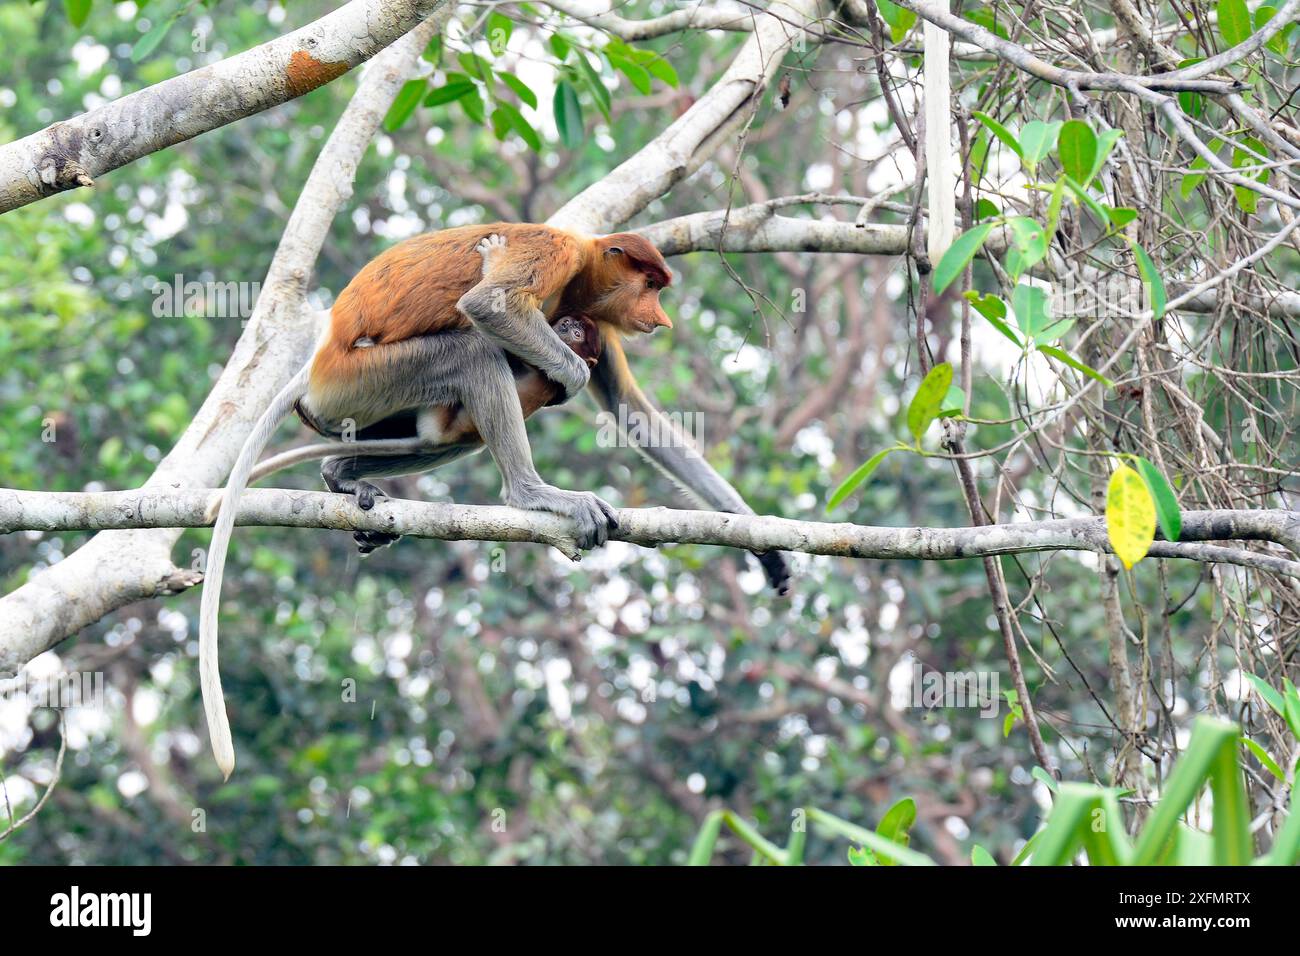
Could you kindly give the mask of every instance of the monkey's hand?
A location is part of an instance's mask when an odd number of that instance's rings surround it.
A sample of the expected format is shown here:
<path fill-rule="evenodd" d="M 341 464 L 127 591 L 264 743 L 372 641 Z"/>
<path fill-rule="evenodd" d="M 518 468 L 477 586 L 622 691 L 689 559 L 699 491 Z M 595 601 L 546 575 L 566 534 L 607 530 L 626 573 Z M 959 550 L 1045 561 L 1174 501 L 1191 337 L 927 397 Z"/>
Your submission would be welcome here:
<path fill-rule="evenodd" d="M 493 264 L 494 259 L 505 250 L 507 243 L 505 236 L 498 234 L 492 234 L 479 241 L 474 250 L 481 255 L 483 262 L 481 277 L 486 277 Z"/>
<path fill-rule="evenodd" d="M 614 508 L 593 493 L 566 491 L 541 482 L 512 489 L 506 496 L 506 504 L 523 509 L 546 511 L 570 518 L 576 524 L 575 541 L 580 549 L 587 550 L 604 544 L 608 537 L 609 531 L 618 527 Z"/>

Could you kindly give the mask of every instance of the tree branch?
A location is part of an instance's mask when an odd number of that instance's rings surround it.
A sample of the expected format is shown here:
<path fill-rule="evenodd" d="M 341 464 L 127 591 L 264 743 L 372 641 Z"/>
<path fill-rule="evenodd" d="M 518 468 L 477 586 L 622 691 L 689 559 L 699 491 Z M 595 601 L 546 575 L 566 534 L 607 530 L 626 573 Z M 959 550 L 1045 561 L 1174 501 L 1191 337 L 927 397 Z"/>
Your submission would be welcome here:
<path fill-rule="evenodd" d="M 670 543 L 719 545 L 760 552 L 776 550 L 875 560 L 947 560 L 1036 551 L 1110 551 L 1104 518 L 1075 518 L 958 528 L 889 528 L 691 510 L 621 509 L 611 539 L 649 547 Z M 237 525 L 383 531 L 421 538 L 541 543 L 553 546 L 574 560 L 580 557 L 568 520 L 549 514 L 502 507 L 380 499 L 369 513 L 359 510 L 350 496 L 319 492 L 254 488 L 241 501 Z M 83 493 L 0 490 L 0 533 L 28 530 L 55 532 L 85 530 L 207 527 L 206 508 L 221 490 L 149 488 L 129 491 Z M 1273 542 L 1300 556 L 1300 512 L 1261 510 L 1184 511 L 1182 538 L 1176 543 L 1157 541 L 1150 556 L 1224 563 L 1300 578 L 1300 562 L 1272 554 L 1205 543 L 1228 540 Z M 45 626 L 23 631 L 15 623 L 51 614 L 49 605 L 29 605 L 40 595 L 16 592 L 0 605 L 0 672 L 12 671 L 47 647 Z M 77 599 L 91 603 L 115 598 L 115 579 L 83 579 Z"/>

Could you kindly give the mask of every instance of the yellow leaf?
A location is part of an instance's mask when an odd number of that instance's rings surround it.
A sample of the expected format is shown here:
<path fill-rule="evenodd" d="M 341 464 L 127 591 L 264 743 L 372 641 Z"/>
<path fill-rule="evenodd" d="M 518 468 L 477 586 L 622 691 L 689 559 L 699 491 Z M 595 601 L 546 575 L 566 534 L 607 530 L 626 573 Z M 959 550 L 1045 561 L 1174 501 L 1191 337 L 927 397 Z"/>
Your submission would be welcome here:
<path fill-rule="evenodd" d="M 1120 465 L 1111 476 L 1107 490 L 1106 521 L 1109 538 L 1114 551 L 1126 568 L 1130 569 L 1146 555 L 1154 539 L 1156 520 L 1155 504 L 1145 483 L 1136 471 L 1125 465 Z"/>

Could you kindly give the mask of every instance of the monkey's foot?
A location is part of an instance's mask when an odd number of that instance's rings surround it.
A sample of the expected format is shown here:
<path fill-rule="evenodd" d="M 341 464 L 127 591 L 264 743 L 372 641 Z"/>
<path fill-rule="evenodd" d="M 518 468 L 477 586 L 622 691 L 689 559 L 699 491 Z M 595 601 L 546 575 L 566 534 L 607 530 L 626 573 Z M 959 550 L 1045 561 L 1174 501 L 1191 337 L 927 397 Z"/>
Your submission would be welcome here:
<path fill-rule="evenodd" d="M 483 257 L 482 275 L 486 277 L 492 265 L 494 256 L 504 251 L 507 244 L 505 236 L 498 234 L 492 234 L 479 241 L 474 249 Z"/>
<path fill-rule="evenodd" d="M 387 497 L 383 491 L 369 482 L 358 480 L 355 484 L 354 493 L 358 507 L 365 512 L 373 509 L 377 497 Z"/>
<path fill-rule="evenodd" d="M 580 550 L 587 550 L 604 544 L 610 531 L 618 527 L 614 508 L 593 493 L 564 491 L 549 485 L 542 484 L 513 493 L 507 499 L 507 505 L 528 510 L 542 510 L 570 518 L 575 524 L 575 541 Z"/>
<path fill-rule="evenodd" d="M 400 539 L 402 535 L 384 532 L 359 530 L 353 533 L 353 538 L 357 545 L 360 554 L 367 555 L 380 548 L 392 545 Z"/>

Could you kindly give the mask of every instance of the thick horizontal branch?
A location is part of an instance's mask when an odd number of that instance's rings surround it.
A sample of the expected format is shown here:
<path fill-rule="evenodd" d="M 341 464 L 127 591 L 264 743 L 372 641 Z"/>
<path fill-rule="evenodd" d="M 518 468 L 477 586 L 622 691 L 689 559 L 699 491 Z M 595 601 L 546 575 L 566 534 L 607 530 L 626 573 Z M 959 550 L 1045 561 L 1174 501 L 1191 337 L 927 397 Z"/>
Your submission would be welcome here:
<path fill-rule="evenodd" d="M 1099 517 L 1048 520 L 961 528 L 877 527 L 703 511 L 653 508 L 620 510 L 612 539 L 650 547 L 671 543 L 722 545 L 760 552 L 778 550 L 864 559 L 946 560 L 1025 552 L 1065 550 L 1110 551 L 1104 520 Z M 359 510 L 350 496 L 321 492 L 254 488 L 240 502 L 237 525 L 383 531 L 433 539 L 532 542 L 553 545 L 571 557 L 578 557 L 567 518 L 504 507 L 381 499 L 369 513 Z M 46 492 L 0 489 L 0 533 L 28 530 L 52 532 L 155 528 L 198 528 L 211 524 L 205 513 L 220 490 L 149 488 L 114 492 Z M 1184 511 L 1180 542 L 1156 542 L 1152 555 L 1225 562 L 1300 576 L 1300 561 L 1244 550 L 1202 547 L 1203 543 L 1217 541 L 1266 541 L 1300 555 L 1300 511 L 1260 510 Z"/>
<path fill-rule="evenodd" d="M 356 0 L 298 30 L 231 57 L 120 98 L 0 148 L 0 214 L 66 189 L 92 185 L 95 177 L 157 151 L 306 94 L 371 58 L 445 4 L 447 0 Z"/>

